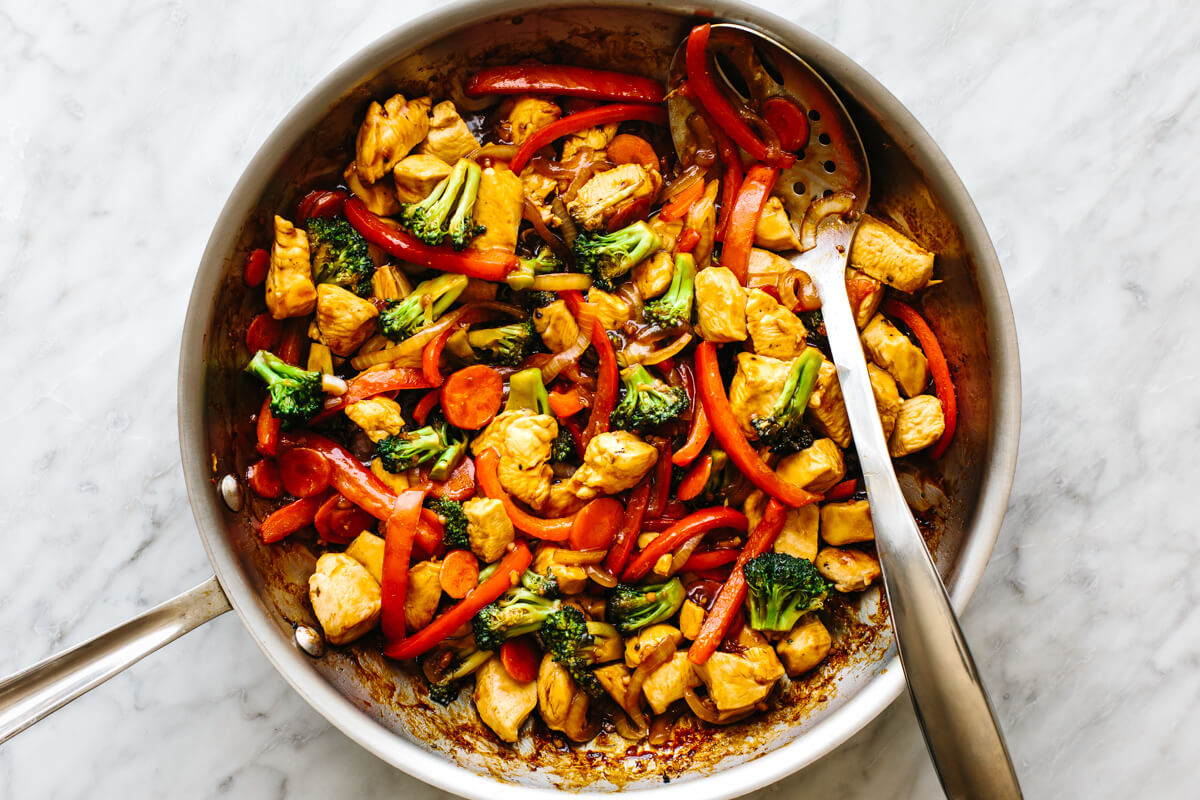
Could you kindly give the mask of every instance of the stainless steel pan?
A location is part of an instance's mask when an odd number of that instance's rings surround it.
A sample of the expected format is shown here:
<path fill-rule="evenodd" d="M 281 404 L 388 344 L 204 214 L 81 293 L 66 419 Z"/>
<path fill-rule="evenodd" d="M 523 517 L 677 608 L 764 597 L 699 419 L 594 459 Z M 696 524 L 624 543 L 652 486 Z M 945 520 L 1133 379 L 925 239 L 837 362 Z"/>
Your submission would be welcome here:
<path fill-rule="evenodd" d="M 593 792 L 623 789 L 654 800 L 732 797 L 777 780 L 832 750 L 883 710 L 900 693 L 903 681 L 877 589 L 836 614 L 836 652 L 812 679 L 789 689 L 788 703 L 759 720 L 718 730 L 682 732 L 663 753 L 628 751 L 619 736 L 603 736 L 584 751 L 560 747 L 536 732 L 512 748 L 502 745 L 482 726 L 465 698 L 448 711 L 427 707 L 403 669 L 383 659 L 371 642 L 310 657 L 296 645 L 294 626 L 315 624 L 306 602 L 306 580 L 315 558 L 301 540 L 265 548 L 253 531 L 269 507 L 238 491 L 234 480 L 253 458 L 253 435 L 248 422 L 259 395 L 242 374 L 244 325 L 259 309 L 240 281 L 241 265 L 248 250 L 260 244 L 272 211 L 293 208 L 299 192 L 316 179 L 338 175 L 349 158 L 349 144 L 368 99 L 400 91 L 447 95 L 469 107 L 460 92 L 464 77 L 475 66 L 531 57 L 661 75 L 697 10 L 767 30 L 817 68 L 846 101 L 866 144 L 874 179 L 872 209 L 897 220 L 937 254 L 940 285 L 924 294 L 924 304 L 937 324 L 958 381 L 960 417 L 956 444 L 942 461 L 910 469 L 904 482 L 925 501 L 937 561 L 956 608 L 961 611 L 983 572 L 999 530 L 1015 467 L 1020 395 L 1016 340 L 1008 297 L 992 245 L 965 188 L 933 141 L 901 104 L 862 69 L 824 42 L 785 21 L 735 2 L 638 4 L 527 0 L 465 0 L 389 34 L 341 66 L 302 101 L 264 143 L 235 188 L 216 225 L 198 270 L 184 330 L 179 381 L 180 438 L 185 477 L 197 525 L 217 577 L 132 621 L 0 684 L 0 741 L 231 605 L 270 660 L 299 693 L 334 725 L 382 759 L 431 784 L 467 797 L 528 798 L 562 789 Z M 236 512 L 222 499 L 245 497 Z"/>

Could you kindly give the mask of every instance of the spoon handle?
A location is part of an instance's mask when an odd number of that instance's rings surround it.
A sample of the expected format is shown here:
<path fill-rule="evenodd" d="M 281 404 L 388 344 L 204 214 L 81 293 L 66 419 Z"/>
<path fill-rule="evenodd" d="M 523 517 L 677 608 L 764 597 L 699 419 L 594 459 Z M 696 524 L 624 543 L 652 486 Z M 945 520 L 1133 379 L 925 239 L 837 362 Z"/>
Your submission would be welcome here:
<path fill-rule="evenodd" d="M 804 262 L 820 292 L 824 322 L 870 501 L 875 540 L 899 652 L 911 696 L 930 753 L 947 797 L 973 800 L 1022 798 L 1021 792 L 1002 733 L 941 580 L 899 486 L 882 431 L 859 337 L 847 296 L 844 277 L 845 255 L 831 247 L 811 253 L 819 263 Z"/>

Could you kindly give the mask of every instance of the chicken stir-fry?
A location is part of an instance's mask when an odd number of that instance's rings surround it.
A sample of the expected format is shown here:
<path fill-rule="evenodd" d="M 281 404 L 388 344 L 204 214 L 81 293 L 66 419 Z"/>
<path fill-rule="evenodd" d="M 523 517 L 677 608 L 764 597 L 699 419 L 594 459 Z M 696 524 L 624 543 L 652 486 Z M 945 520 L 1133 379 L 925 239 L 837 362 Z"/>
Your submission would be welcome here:
<path fill-rule="evenodd" d="M 836 612 L 881 581 L 873 527 L 838 373 L 827 350 L 817 289 L 790 257 L 803 247 L 803 225 L 768 188 L 764 204 L 735 203 L 750 164 L 727 170 L 720 153 L 675 152 L 642 94 L 628 117 L 614 118 L 610 95 L 579 104 L 550 90 L 512 94 L 485 69 L 468 81 L 468 91 L 497 101 L 485 109 L 438 93 L 382 97 L 366 106 L 339 185 L 318 186 L 275 216 L 245 274 L 266 305 L 246 332 L 251 371 L 267 388 L 253 426 L 261 456 L 246 475 L 257 497 L 281 502 L 261 523 L 262 540 L 314 555 L 307 601 L 329 644 L 382 648 L 385 657 L 418 663 L 433 703 L 469 702 L 501 742 L 516 742 L 531 723 L 583 743 L 608 723 L 638 739 L 659 714 L 722 726 L 767 711 L 843 646 Z M 956 407 L 947 359 L 911 297 L 932 281 L 936 257 L 888 218 L 863 215 L 849 255 L 847 284 L 883 432 L 893 458 L 939 458 L 954 436 Z M 696 128 L 729 120 L 724 109 L 704 107 Z M 595 72 L 597 85 L 611 86 L 647 80 Z M 537 87 L 542 68 L 525 64 L 525 87 Z"/>

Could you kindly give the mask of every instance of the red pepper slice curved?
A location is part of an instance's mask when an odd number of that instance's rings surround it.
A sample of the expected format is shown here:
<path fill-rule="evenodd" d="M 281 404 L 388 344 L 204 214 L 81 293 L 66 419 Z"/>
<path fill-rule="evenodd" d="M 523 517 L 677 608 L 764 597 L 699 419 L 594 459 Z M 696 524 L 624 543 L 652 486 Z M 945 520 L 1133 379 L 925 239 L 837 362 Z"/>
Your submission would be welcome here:
<path fill-rule="evenodd" d="M 930 452 L 930 456 L 935 459 L 940 458 L 949 446 L 955 432 L 957 419 L 957 403 L 955 390 L 949 367 L 937 337 L 921 315 L 908 305 L 894 299 L 890 298 L 883 303 L 883 312 L 898 318 L 905 323 L 917 338 L 925 354 L 934 380 L 936 393 L 942 404 L 945 418 L 945 430 Z"/>
<path fill-rule="evenodd" d="M 342 396 L 344 400 L 343 405 L 348 405 L 389 391 L 433 388 L 421 370 L 400 367 L 391 369 L 365 372 L 350 381 L 346 393 Z"/>
<path fill-rule="evenodd" d="M 642 578 L 649 572 L 660 557 L 671 552 L 684 542 L 698 535 L 715 529 L 728 528 L 744 531 L 748 528 L 748 520 L 743 513 L 727 507 L 714 507 L 695 512 L 680 520 L 659 535 L 644 549 L 637 556 L 620 577 L 622 581 L 631 582 Z"/>
<path fill-rule="evenodd" d="M 264 455 L 275 456 L 278 452 L 278 445 L 281 429 L 281 421 L 273 417 L 270 406 L 270 398 L 268 395 L 263 402 L 256 423 L 257 450 Z"/>
<path fill-rule="evenodd" d="M 825 500 L 830 502 L 843 500 L 854 495 L 857 484 L 857 479 L 851 478 L 851 479 L 838 483 L 825 493 Z"/>
<path fill-rule="evenodd" d="M 711 570 L 736 561 L 739 553 L 739 549 L 732 547 L 724 547 L 715 549 L 696 552 L 686 561 L 680 571 L 685 572 L 695 572 Z"/>
<path fill-rule="evenodd" d="M 440 365 L 441 357 L 447 341 L 458 328 L 451 326 L 428 342 L 422 352 L 422 373 L 426 381 L 433 387 L 440 387 L 444 379 L 440 372 Z"/>
<path fill-rule="evenodd" d="M 485 606 L 499 598 L 507 590 L 518 582 L 520 576 L 532 562 L 532 555 L 525 542 L 517 542 L 512 550 L 504 556 L 495 572 L 462 600 L 434 620 L 428 626 L 401 642 L 388 644 L 383 650 L 385 656 L 400 660 L 415 658 L 431 649 L 468 621 Z"/>
<path fill-rule="evenodd" d="M 782 478 L 762 461 L 738 426 L 723 385 L 717 360 L 716 345 L 703 340 L 696 349 L 696 375 L 699 392 L 716 438 L 730 459 L 754 485 L 770 496 L 791 507 L 803 506 L 821 500 L 820 496 Z"/>
<path fill-rule="evenodd" d="M 254 288 L 260 286 L 265 282 L 269 269 L 270 256 L 267 250 L 258 247 L 248 255 L 244 269 L 244 283 L 249 287 Z"/>
<path fill-rule="evenodd" d="M 598 321 L 593 324 L 591 338 L 592 346 L 596 348 L 599 360 L 599 366 L 591 413 L 582 437 L 582 446 L 586 449 L 587 445 L 596 434 L 608 431 L 610 417 L 616 405 L 619 388 L 619 370 L 614 349 L 602 325 Z M 582 293 L 576 291 L 566 291 L 559 293 L 575 316 L 579 315 L 583 301 Z"/>
<path fill-rule="evenodd" d="M 730 220 L 726 229 L 720 264 L 732 271 L 742 285 L 746 283 L 750 252 L 754 244 L 757 225 L 763 208 L 779 173 L 778 169 L 761 165 L 756 165 L 750 169 L 742 183 L 730 214 Z"/>
<path fill-rule="evenodd" d="M 603 100 L 658 104 L 664 100 L 663 88 L 659 81 L 647 77 L 614 71 L 555 65 L 510 65 L 484 68 L 475 73 L 467 82 L 464 92 L 469 96 L 521 94 L 525 93 L 562 95 Z"/>
<path fill-rule="evenodd" d="M 693 464 L 678 485 L 676 495 L 679 500 L 684 502 L 692 500 L 699 496 L 704 489 L 712 473 L 713 459 L 711 455 L 705 455 Z"/>
<path fill-rule="evenodd" d="M 564 117 L 538 130 L 519 147 L 510 164 L 513 172 L 520 173 L 534 153 L 562 136 L 595 126 L 637 120 L 664 126 L 667 122 L 666 109 L 661 105 L 623 103 L 601 106 Z"/>
<path fill-rule="evenodd" d="M 475 495 L 476 491 L 475 467 L 471 458 L 465 456 L 460 463 L 445 481 L 431 481 L 428 491 L 431 496 L 442 497 L 457 501 L 469 499 Z"/>
<path fill-rule="evenodd" d="M 644 477 L 631 492 L 621 526 L 615 536 L 605 561 L 605 566 L 613 575 L 620 575 L 625 568 L 642 528 L 650 493 L 650 482 L 648 477 Z"/>
<path fill-rule="evenodd" d="M 281 444 L 287 447 L 303 447 L 316 450 L 326 456 L 331 466 L 331 485 L 349 500 L 380 520 L 386 520 L 392 515 L 396 494 L 345 448 L 321 435 L 309 432 L 286 433 Z"/>
<path fill-rule="evenodd" d="M 349 544 L 357 535 L 373 525 L 374 517 L 355 505 L 335 491 L 322 505 L 315 516 L 313 524 L 322 540 L 338 544 Z"/>
<path fill-rule="evenodd" d="M 310 219 L 334 217 L 341 213 L 348 194 L 341 190 L 314 190 L 305 195 L 298 206 L 296 218 L 297 224 L 302 224 Z"/>
<path fill-rule="evenodd" d="M 424 491 L 409 491 L 399 493 L 386 523 L 385 548 L 382 569 L 381 627 L 386 641 L 391 644 L 403 641 L 406 634 L 405 607 L 409 568 L 414 540 L 424 497 Z"/>
<path fill-rule="evenodd" d="M 489 448 L 476 457 L 475 467 L 478 484 L 487 497 L 500 500 L 508 516 L 515 527 L 529 536 L 550 541 L 566 541 L 570 534 L 575 519 L 574 515 L 555 518 L 540 518 L 519 507 L 503 488 L 498 477 L 498 467 L 499 457 L 494 449 Z"/>
<path fill-rule="evenodd" d="M 440 393 L 437 389 L 433 389 L 424 395 L 413 410 L 413 420 L 419 425 L 424 425 L 432 409 L 438 405 L 439 401 Z"/>
<path fill-rule="evenodd" d="M 294 532 L 312 524 L 318 511 L 329 495 L 327 491 L 326 493 L 299 499 L 278 509 L 268 516 L 259 526 L 259 532 L 263 542 L 269 544 L 277 542 Z"/>
<path fill-rule="evenodd" d="M 662 440 L 655 443 L 658 454 L 654 467 L 654 478 L 653 487 L 646 513 L 647 517 L 652 519 L 661 516 L 670 498 L 672 464 L 671 459 L 671 449 L 669 440 Z"/>
<path fill-rule="evenodd" d="M 515 254 L 500 250 L 458 252 L 448 247 L 432 247 L 422 242 L 410 233 L 369 211 L 360 198 L 350 198 L 345 204 L 343 210 L 347 220 L 367 241 L 400 259 L 431 268 L 496 282 L 503 281 L 511 270 L 518 266 L 519 260 Z"/>

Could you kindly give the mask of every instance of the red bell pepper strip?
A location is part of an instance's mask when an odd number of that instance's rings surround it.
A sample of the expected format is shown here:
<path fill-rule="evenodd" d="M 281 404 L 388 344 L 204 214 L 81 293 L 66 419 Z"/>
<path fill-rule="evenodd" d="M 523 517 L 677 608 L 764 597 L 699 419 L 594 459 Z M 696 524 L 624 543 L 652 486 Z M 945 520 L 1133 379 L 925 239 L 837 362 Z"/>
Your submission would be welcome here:
<path fill-rule="evenodd" d="M 649 572 L 660 557 L 673 551 L 686 541 L 696 536 L 716 529 L 731 528 L 744 532 L 748 526 L 748 520 L 743 513 L 727 507 L 714 507 L 695 512 L 680 520 L 659 535 L 644 549 L 637 556 L 621 575 L 621 581 L 630 582 L 643 578 Z"/>
<path fill-rule="evenodd" d="M 620 528 L 615 536 L 605 561 L 605 566 L 613 575 L 620 575 L 625 568 L 642 528 L 650 493 L 649 477 L 642 479 L 631 492 Z"/>
<path fill-rule="evenodd" d="M 660 104 L 611 104 L 597 107 L 564 117 L 538 130 L 519 147 L 510 164 L 512 172 L 520 173 L 534 153 L 559 138 L 587 128 L 613 123 L 638 120 L 664 126 L 667 121 L 666 109 Z"/>
<path fill-rule="evenodd" d="M 298 206 L 296 217 L 297 224 L 302 224 L 310 219 L 334 217 L 341 213 L 348 195 L 345 191 L 339 190 L 324 191 L 320 190 L 315 190 L 308 193 L 301 201 Z"/>
<path fill-rule="evenodd" d="M 263 542 L 269 544 L 277 542 L 294 532 L 312 524 L 319 509 L 329 496 L 329 492 L 299 499 L 278 509 L 268 516 L 259 526 L 259 532 Z"/>
<path fill-rule="evenodd" d="M 699 232 L 692 228 L 685 228 L 677 241 L 676 250 L 679 253 L 691 253 L 699 243 L 701 238 Z"/>
<path fill-rule="evenodd" d="M 592 411 L 582 437 L 582 444 L 584 449 L 596 434 L 607 432 L 609 428 L 609 419 L 616 406 L 620 382 L 618 366 L 614 349 L 602 325 L 597 320 L 593 325 L 591 337 L 592 346 L 596 348 L 599 360 L 596 388 L 592 403 Z M 559 293 L 574 315 L 578 317 L 584 301 L 581 292 L 572 290 Z"/>
<path fill-rule="evenodd" d="M 327 542 L 342 544 L 348 544 L 359 534 L 373 525 L 374 518 L 366 512 L 334 491 L 318 510 L 313 523 L 321 539 Z"/>
<path fill-rule="evenodd" d="M 445 481 L 431 481 L 428 491 L 431 496 L 442 497 L 452 500 L 459 501 L 469 499 L 475 495 L 476 491 L 475 468 L 472 459 L 465 456 L 459 464 Z"/>
<path fill-rule="evenodd" d="M 941 346 L 936 336 L 921 315 L 908 305 L 890 298 L 883 303 L 883 313 L 899 318 L 916 336 L 925 354 L 934 380 L 936 393 L 942 404 L 945 418 L 945 430 L 929 453 L 933 459 L 940 458 L 949 446 L 955 432 L 957 419 L 957 405 L 956 394 L 951 374 Z"/>
<path fill-rule="evenodd" d="M 415 407 L 413 413 L 413 419 L 419 425 L 424 425 L 432 409 L 438 405 L 440 394 L 435 388 L 425 394 Z"/>
<path fill-rule="evenodd" d="M 303 355 L 303 348 L 308 339 L 307 334 L 308 323 L 307 318 L 292 318 L 283 323 L 283 333 L 277 354 L 280 359 L 293 366 L 299 366 Z"/>
<path fill-rule="evenodd" d="M 838 483 L 825 493 L 825 501 L 839 501 L 851 497 L 856 492 L 857 480 L 852 478 L 848 480 Z"/>
<path fill-rule="evenodd" d="M 264 312 L 253 318 L 247 328 L 246 337 L 246 345 L 249 352 L 254 353 L 260 350 L 266 350 L 274 352 L 278 347 L 281 341 L 283 333 L 283 324 L 277 320 L 268 312 Z"/>
<path fill-rule="evenodd" d="M 732 547 L 725 547 L 716 549 L 694 552 L 684 564 L 680 571 L 687 572 L 707 571 L 736 561 L 739 553 L 739 549 Z"/>
<path fill-rule="evenodd" d="M 556 390 L 548 393 L 548 402 L 551 410 L 555 417 L 561 420 L 572 416 L 587 407 L 590 401 L 585 398 L 578 387 L 574 385 L 563 391 Z"/>
<path fill-rule="evenodd" d="M 681 219 L 686 215 L 694 203 L 703 195 L 705 188 L 705 182 L 702 175 L 690 185 L 672 198 L 663 206 L 659 214 L 659 219 L 663 221 L 671 221 Z"/>
<path fill-rule="evenodd" d="M 328 458 L 331 468 L 331 485 L 349 500 L 380 520 L 386 520 L 392 515 L 396 494 L 345 448 L 322 436 L 308 432 L 286 433 L 282 442 L 285 447 L 304 447 L 319 451 Z"/>
<path fill-rule="evenodd" d="M 509 272 L 519 265 L 516 254 L 500 250 L 458 252 L 448 247 L 435 247 L 425 244 L 407 231 L 372 213 L 359 198 L 351 198 L 345 202 L 344 214 L 352 226 L 368 241 L 391 255 L 403 260 L 442 271 L 463 274 L 468 276 L 496 282 L 503 281 Z"/>
<path fill-rule="evenodd" d="M 749 256 L 754 243 L 757 225 L 763 208 L 779 173 L 778 169 L 761 165 L 756 165 L 750 169 L 742 183 L 730 214 L 730 221 L 726 229 L 720 264 L 732 271 L 742 285 L 746 284 Z"/>
<path fill-rule="evenodd" d="M 433 388 L 421 370 L 400 367 L 391 369 L 365 372 L 350 381 L 346 392 L 343 396 L 345 406 L 385 392 L 400 390 L 423 389 Z"/>
<path fill-rule="evenodd" d="M 740 429 L 733 414 L 719 371 L 716 346 L 709 341 L 702 341 L 696 349 L 696 374 L 699 393 L 716 438 L 734 465 L 756 486 L 770 496 L 791 507 L 798 507 L 815 502 L 822 498 L 781 477 L 763 462 Z"/>
<path fill-rule="evenodd" d="M 258 247 L 248 255 L 244 269 L 244 281 L 247 286 L 252 288 L 260 286 L 265 282 L 269 269 L 270 256 L 267 250 Z"/>
<path fill-rule="evenodd" d="M 720 129 L 724 131 L 756 160 L 766 162 L 779 167 L 789 167 L 796 160 L 791 154 L 780 152 L 772 155 L 762 140 L 737 113 L 727 98 L 720 92 L 709 70 L 707 54 L 711 25 L 706 23 L 692 29 L 686 42 L 685 59 L 688 82 L 694 95 Z"/>
<path fill-rule="evenodd" d="M 411 490 L 400 493 L 396 498 L 392 512 L 386 522 L 384 555 L 382 569 L 381 592 L 381 626 L 385 639 L 390 646 L 403 641 L 406 634 L 405 607 L 409 568 L 424 492 Z"/>
<path fill-rule="evenodd" d="M 538 517 L 524 510 L 509 496 L 500 483 L 498 472 L 499 457 L 494 449 L 489 448 L 475 458 L 476 475 L 479 486 L 487 497 L 500 500 L 509 518 L 515 527 L 529 536 L 550 541 L 566 541 L 574 523 L 574 515 L 547 519 Z"/>
<path fill-rule="evenodd" d="M 747 589 L 743 571 L 744 565 L 751 559 L 767 551 L 783 529 L 787 508 L 777 500 L 773 499 L 768 503 L 762 519 L 750 535 L 745 546 L 737 557 L 729 578 L 719 591 L 702 623 L 701 630 L 688 652 L 688 659 L 695 664 L 703 664 L 710 658 L 726 635 L 745 599 Z"/>
<path fill-rule="evenodd" d="M 384 656 L 401 660 L 414 658 L 423 654 L 451 635 L 456 630 L 467 622 L 484 607 L 497 599 L 518 582 L 520 576 L 532 562 L 532 555 L 525 542 L 517 542 L 514 548 L 503 557 L 494 573 L 454 606 L 438 617 L 428 626 L 401 642 L 388 644 L 383 650 Z"/>
<path fill-rule="evenodd" d="M 671 459 L 671 449 L 669 440 L 663 440 L 656 443 L 658 454 L 654 467 L 654 476 L 653 487 L 646 513 L 647 517 L 653 519 L 661 516 L 670 497 L 672 464 Z"/>
<path fill-rule="evenodd" d="M 698 395 L 693 368 L 686 362 L 681 362 L 678 368 L 688 395 L 692 417 L 687 436 L 683 446 L 673 453 L 672 461 L 675 466 L 686 467 L 700 455 L 707 443 L 711 432 L 711 428 L 701 400 Z"/>
<path fill-rule="evenodd" d="M 262 454 L 272 456 L 277 455 L 281 428 L 281 421 L 273 417 L 270 406 L 270 399 L 268 395 L 264 400 L 256 422 L 256 434 L 257 442 L 256 449 Z"/>
<path fill-rule="evenodd" d="M 707 483 L 712 472 L 713 460 L 712 455 L 705 455 L 693 464 L 678 485 L 676 495 L 679 500 L 684 502 L 692 500 L 700 495 Z"/>
<path fill-rule="evenodd" d="M 472 75 L 465 87 L 466 95 L 474 97 L 488 95 L 537 94 L 563 95 L 603 100 L 658 104 L 664 100 L 663 88 L 659 81 L 641 76 L 620 72 L 559 65 L 514 65 L 483 68 Z"/>
<path fill-rule="evenodd" d="M 433 387 L 440 387 L 444 379 L 440 372 L 440 365 L 441 357 L 447 341 L 453 333 L 457 330 L 457 326 L 450 326 L 427 343 L 422 352 L 422 371 L 425 381 Z"/>

